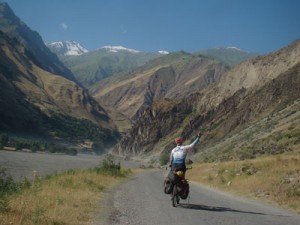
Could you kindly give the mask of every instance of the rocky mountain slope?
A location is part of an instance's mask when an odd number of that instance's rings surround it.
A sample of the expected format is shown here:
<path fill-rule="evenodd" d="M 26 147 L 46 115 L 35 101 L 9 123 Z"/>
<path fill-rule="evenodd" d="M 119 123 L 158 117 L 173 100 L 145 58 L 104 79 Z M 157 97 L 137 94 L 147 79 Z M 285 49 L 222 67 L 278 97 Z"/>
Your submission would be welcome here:
<path fill-rule="evenodd" d="M 254 59 L 245 62 L 235 67 L 226 74 L 220 81 L 216 86 L 210 89 L 205 92 L 201 102 L 197 107 L 202 108 L 206 111 L 211 107 L 215 107 L 221 103 L 225 99 L 231 96 L 239 90 L 241 89 L 245 89 L 249 92 L 255 91 L 255 90 L 264 86 L 268 82 L 272 80 L 296 65 L 299 61 L 300 49 L 300 41 L 298 40 L 286 47 L 270 54 L 263 56 L 259 56 Z"/>
<path fill-rule="evenodd" d="M 55 74 L 48 71 L 43 65 L 50 65 L 54 66 L 52 59 L 52 54 L 48 59 L 45 54 L 41 64 L 37 59 L 35 54 L 40 51 L 31 46 L 27 48 L 28 44 L 37 40 L 31 40 L 30 37 L 37 38 L 37 34 L 32 36 L 28 27 L 26 43 L 20 38 L 25 25 L 16 18 L 11 17 L 5 18 L 5 22 L 6 26 L 4 30 L 0 29 L 0 55 L 1 59 L 0 64 L 0 101 L 1 105 L 0 110 L 0 132 L 23 133 L 41 135 L 52 137 L 58 137 L 73 140 L 82 140 L 89 139 L 93 141 L 104 142 L 111 145 L 117 141 L 118 135 L 114 130 L 115 126 L 111 121 L 107 113 L 89 94 L 76 83 L 68 79 L 68 73 L 64 75 L 63 70 L 68 71 L 62 64 L 61 74 Z M 10 18 L 19 21 L 21 28 L 10 21 Z M 9 32 L 10 28 L 7 24 L 13 24 L 13 33 Z M 0 7 L 5 8 L 4 12 L 6 12 L 8 6 L 4 3 Z M 48 49 L 45 45 L 42 49 Z M 17 33 L 21 30 L 21 34 Z"/>
<path fill-rule="evenodd" d="M 33 105 L 42 111 L 48 114 L 52 112 L 64 113 L 76 117 L 80 117 L 92 120 L 95 122 L 106 124 L 108 127 L 108 121 L 109 119 L 104 110 L 81 88 L 75 83 L 67 79 L 57 75 L 52 74 L 42 69 L 36 65 L 31 60 L 29 51 L 15 39 L 12 39 L 1 32 L 0 42 L 1 44 L 0 48 L 1 60 L 0 64 L 1 72 L 1 77 L 3 87 L 2 91 L 5 92 L 1 96 L 3 102 L 7 104 L 11 104 L 12 96 L 15 96 L 15 100 L 25 101 L 23 104 L 16 104 L 16 107 L 22 107 L 24 104 L 28 106 Z M 7 116 L 14 114 L 15 110 L 12 111 L 5 107 L 1 107 L 1 111 L 7 112 Z M 18 110 L 16 114 L 21 113 Z M 4 91 L 6 88 L 8 91 Z"/>
<path fill-rule="evenodd" d="M 255 157 L 255 154 L 266 154 L 271 152 L 269 143 L 261 142 L 267 145 L 251 149 L 250 141 L 257 143 L 259 138 L 265 135 L 268 139 L 279 127 L 269 125 L 274 115 L 284 110 L 288 111 L 287 115 L 294 115 L 299 109 L 300 91 L 299 87 L 300 41 L 296 41 L 289 46 L 268 55 L 258 57 L 240 64 L 223 75 L 218 82 L 209 86 L 198 93 L 190 95 L 182 100 L 166 100 L 158 102 L 144 111 L 133 127 L 122 139 L 113 151 L 119 154 L 143 155 L 155 152 L 159 154 L 169 152 L 174 145 L 173 139 L 180 135 L 189 140 L 200 130 L 204 131 L 202 142 L 195 150 L 202 161 L 214 155 L 214 160 L 219 160 L 231 158 Z M 267 122 L 263 123 L 266 128 L 252 133 L 242 133 L 255 124 L 262 124 L 262 120 Z M 290 121 L 286 121 L 292 126 L 285 127 L 280 131 L 283 132 L 288 129 L 297 131 L 299 128 L 293 116 Z M 231 139 L 233 136 L 238 137 L 235 141 L 239 140 L 238 145 Z M 243 139 L 241 133 L 248 137 Z M 284 151 L 290 148 L 280 148 Z M 298 138 L 294 143 L 299 143 Z"/>
<path fill-rule="evenodd" d="M 70 70 L 66 68 L 56 55 L 49 50 L 45 45 L 41 37 L 37 32 L 33 31 L 16 16 L 7 3 L 3 2 L 5 3 L 0 3 L 0 20 L 1 18 L 0 26 L 0 30 L 12 38 L 16 38 L 30 53 L 31 57 L 35 64 L 42 68 L 42 69 L 51 73 L 59 75 L 73 81 L 76 81 L 74 76 Z"/>
<path fill-rule="evenodd" d="M 154 60 L 126 75 L 116 77 L 101 81 L 91 88 L 90 92 L 96 100 L 106 107 L 113 107 L 132 120 L 137 120 L 143 111 L 155 101 L 165 98 L 176 98 L 181 99 L 186 97 L 190 94 L 206 87 L 210 84 L 220 79 L 221 75 L 228 70 L 226 66 L 214 60 L 195 56 L 191 54 L 183 52 L 178 52 L 169 54 Z"/>

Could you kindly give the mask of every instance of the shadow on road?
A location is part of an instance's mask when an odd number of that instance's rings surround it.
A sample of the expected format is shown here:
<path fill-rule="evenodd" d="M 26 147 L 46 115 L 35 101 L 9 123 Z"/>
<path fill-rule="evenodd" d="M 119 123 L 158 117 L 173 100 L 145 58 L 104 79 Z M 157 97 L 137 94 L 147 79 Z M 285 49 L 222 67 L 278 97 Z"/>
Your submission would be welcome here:
<path fill-rule="evenodd" d="M 230 212 L 245 213 L 249 214 L 264 215 L 268 215 L 268 214 L 256 212 L 244 211 L 234 209 L 223 207 L 219 207 L 203 205 L 193 204 L 180 204 L 181 209 L 182 208 L 198 210 L 204 210 L 216 212 Z M 281 215 L 277 215 L 275 216 L 279 216 Z"/>

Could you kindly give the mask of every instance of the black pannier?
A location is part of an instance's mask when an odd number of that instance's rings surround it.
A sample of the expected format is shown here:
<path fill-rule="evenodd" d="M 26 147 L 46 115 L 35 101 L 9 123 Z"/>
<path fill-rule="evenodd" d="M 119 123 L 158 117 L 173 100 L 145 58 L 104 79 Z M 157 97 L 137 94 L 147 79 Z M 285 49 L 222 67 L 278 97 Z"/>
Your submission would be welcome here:
<path fill-rule="evenodd" d="M 182 180 L 180 183 L 180 185 L 182 189 L 180 194 L 180 198 L 182 199 L 186 199 L 188 197 L 189 193 L 189 182 L 188 184 L 187 180 L 183 179 Z"/>
<path fill-rule="evenodd" d="M 168 179 L 170 178 L 166 178 L 165 180 L 164 187 L 164 193 L 167 194 L 171 194 L 173 190 L 174 184 Z"/>

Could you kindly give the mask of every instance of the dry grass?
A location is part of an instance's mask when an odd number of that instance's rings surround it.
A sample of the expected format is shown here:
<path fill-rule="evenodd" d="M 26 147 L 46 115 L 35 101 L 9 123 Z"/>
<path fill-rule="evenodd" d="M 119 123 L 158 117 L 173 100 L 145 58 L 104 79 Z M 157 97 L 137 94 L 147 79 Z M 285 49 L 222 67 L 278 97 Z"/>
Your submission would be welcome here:
<path fill-rule="evenodd" d="M 26 190 L 24 190 L 19 194 L 14 195 L 9 198 L 7 208 L 4 212 L 0 212 L 0 224 L 33 225 L 31 224 L 41 225 L 45 224 L 58 225 L 62 225 L 66 224 L 70 225 L 87 224 L 90 220 L 91 213 L 95 210 L 97 203 L 103 194 L 105 189 L 109 188 L 118 183 L 123 178 L 104 174 L 100 174 L 93 170 L 85 171 L 74 171 L 72 170 L 59 175 L 54 175 L 37 182 L 32 186 Z"/>
<path fill-rule="evenodd" d="M 291 209 L 300 213 L 300 153 L 298 153 L 264 157 L 257 159 L 241 161 L 235 161 L 219 163 L 212 163 L 198 164 L 193 166 L 193 170 L 187 172 L 187 178 L 221 190 L 240 195 L 257 198 L 270 203 L 274 203 L 283 207 Z"/>

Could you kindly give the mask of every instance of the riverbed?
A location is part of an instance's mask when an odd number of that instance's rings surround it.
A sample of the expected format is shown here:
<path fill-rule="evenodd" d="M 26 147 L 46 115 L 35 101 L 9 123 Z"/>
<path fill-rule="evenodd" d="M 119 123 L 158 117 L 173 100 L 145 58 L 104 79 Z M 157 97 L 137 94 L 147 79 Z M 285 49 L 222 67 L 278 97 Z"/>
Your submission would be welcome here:
<path fill-rule="evenodd" d="M 105 155 L 98 156 L 98 155 L 83 154 L 79 154 L 75 156 L 66 155 L 62 155 L 47 153 L 32 153 L 17 151 L 10 151 L 0 150 L 0 167 L 3 167 L 7 169 L 7 174 L 11 175 L 15 180 L 22 180 L 25 178 L 32 182 L 37 176 L 44 176 L 52 174 L 58 172 L 58 173 L 69 169 L 85 169 L 92 168 L 96 166 L 101 165 L 102 161 L 105 157 Z M 131 168 L 138 167 L 139 164 L 136 162 L 129 162 L 120 160 L 121 166 L 127 168 Z"/>

